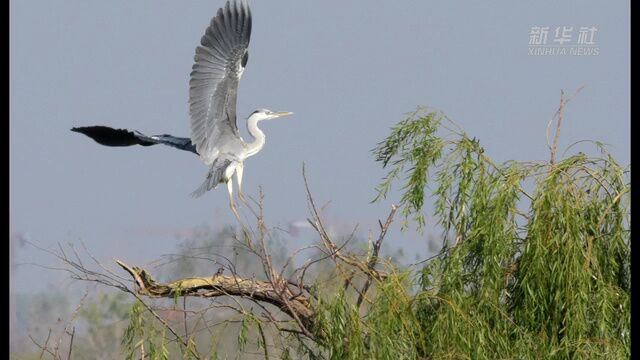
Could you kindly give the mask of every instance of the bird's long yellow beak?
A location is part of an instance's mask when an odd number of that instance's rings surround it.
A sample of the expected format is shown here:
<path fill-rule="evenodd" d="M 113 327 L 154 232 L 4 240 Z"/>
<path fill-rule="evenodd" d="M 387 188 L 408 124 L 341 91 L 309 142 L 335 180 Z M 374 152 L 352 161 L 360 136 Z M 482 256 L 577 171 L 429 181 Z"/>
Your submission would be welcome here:
<path fill-rule="evenodd" d="M 293 112 L 275 112 L 275 114 L 277 117 L 281 117 L 288 116 L 293 114 Z"/>

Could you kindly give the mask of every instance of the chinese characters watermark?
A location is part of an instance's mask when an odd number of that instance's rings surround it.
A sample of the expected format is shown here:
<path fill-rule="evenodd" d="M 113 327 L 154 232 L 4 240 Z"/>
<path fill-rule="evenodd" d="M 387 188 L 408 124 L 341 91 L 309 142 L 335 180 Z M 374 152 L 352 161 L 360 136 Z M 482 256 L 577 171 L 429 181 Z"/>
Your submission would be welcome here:
<path fill-rule="evenodd" d="M 531 26 L 529 34 L 529 41 L 528 54 L 534 56 L 557 56 L 561 55 L 582 56 L 592 56 L 599 55 L 600 51 L 599 45 L 596 41 L 598 28 L 594 26 L 582 26 L 578 27 L 570 26 L 559 26 L 555 27 L 545 26 Z"/>

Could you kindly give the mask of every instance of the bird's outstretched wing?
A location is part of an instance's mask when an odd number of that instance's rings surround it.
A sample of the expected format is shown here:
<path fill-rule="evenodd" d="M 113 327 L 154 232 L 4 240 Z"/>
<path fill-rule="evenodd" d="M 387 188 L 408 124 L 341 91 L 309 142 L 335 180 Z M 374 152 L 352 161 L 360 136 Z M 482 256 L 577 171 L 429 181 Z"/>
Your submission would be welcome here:
<path fill-rule="evenodd" d="M 70 130 L 72 131 L 81 133 L 91 138 L 98 143 L 107 146 L 129 146 L 136 145 L 149 146 L 157 144 L 157 142 L 142 134 L 124 129 L 115 129 L 104 126 L 88 126 L 86 127 L 75 127 Z"/>
<path fill-rule="evenodd" d="M 183 150 L 189 151 L 198 155 L 194 146 L 189 138 L 176 137 L 171 135 L 158 135 L 148 136 L 136 131 L 132 131 L 125 129 L 116 129 L 104 126 L 89 126 L 85 127 L 74 127 L 70 131 L 81 133 L 91 138 L 98 143 L 107 146 L 130 146 L 135 145 L 150 146 L 158 144 L 162 144 Z"/>
<path fill-rule="evenodd" d="M 251 14 L 246 0 L 227 1 L 224 8 L 219 9 L 217 15 L 212 19 L 210 24 L 201 40 L 201 45 L 196 48 L 195 60 L 190 77 L 190 96 L 191 138 L 202 160 L 207 164 L 212 164 L 218 156 L 222 148 L 231 142 L 237 142 L 240 138 L 236 122 L 236 101 L 238 84 L 248 59 L 248 48 L 251 30 Z"/>

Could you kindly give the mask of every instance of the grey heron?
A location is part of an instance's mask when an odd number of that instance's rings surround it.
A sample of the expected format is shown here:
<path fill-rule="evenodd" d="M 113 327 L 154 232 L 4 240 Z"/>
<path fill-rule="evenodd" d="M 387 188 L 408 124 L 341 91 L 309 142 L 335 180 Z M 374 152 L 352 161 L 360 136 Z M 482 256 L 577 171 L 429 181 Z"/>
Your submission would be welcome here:
<path fill-rule="evenodd" d="M 233 199 L 233 184 L 232 177 L 235 173 L 238 187 L 238 194 L 243 200 L 242 181 L 244 161 L 261 150 L 265 143 L 265 135 L 257 126 L 259 121 L 274 119 L 293 114 L 289 112 L 278 112 L 265 109 L 257 109 L 247 118 L 247 128 L 250 135 L 254 138 L 252 142 L 245 142 L 238 131 L 236 119 L 236 102 L 238 85 L 248 60 L 248 49 L 252 25 L 251 12 L 246 0 L 227 1 L 212 19 L 196 50 L 189 83 L 189 96 L 191 137 L 187 138 L 164 135 L 147 136 L 140 132 L 101 126 L 75 127 L 71 130 L 88 136 L 100 144 L 110 146 L 125 146 L 138 145 L 147 146 L 162 144 L 194 153 L 209 167 L 206 179 L 192 194 L 196 198 L 226 182 L 232 211 L 238 216 Z"/>

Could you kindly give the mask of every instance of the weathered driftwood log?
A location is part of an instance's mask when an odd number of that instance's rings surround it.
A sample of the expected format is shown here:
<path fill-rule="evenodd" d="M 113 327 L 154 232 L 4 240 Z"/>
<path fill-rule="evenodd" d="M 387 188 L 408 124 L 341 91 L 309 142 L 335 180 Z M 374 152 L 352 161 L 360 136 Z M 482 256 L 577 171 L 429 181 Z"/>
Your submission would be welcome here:
<path fill-rule="evenodd" d="M 310 306 L 308 297 L 301 295 L 300 290 L 293 294 L 290 287 L 296 287 L 291 284 L 287 284 L 277 291 L 271 282 L 240 278 L 236 276 L 227 276 L 219 274 L 207 277 L 195 277 L 182 279 L 164 284 L 156 282 L 146 270 L 129 266 L 115 258 L 116 263 L 132 276 L 138 288 L 137 293 L 149 297 L 164 297 L 171 298 L 177 296 L 215 297 L 224 296 L 238 296 L 248 298 L 257 301 L 271 304 L 279 308 L 283 312 L 295 319 L 298 318 L 308 330 L 313 325 L 314 312 Z"/>

